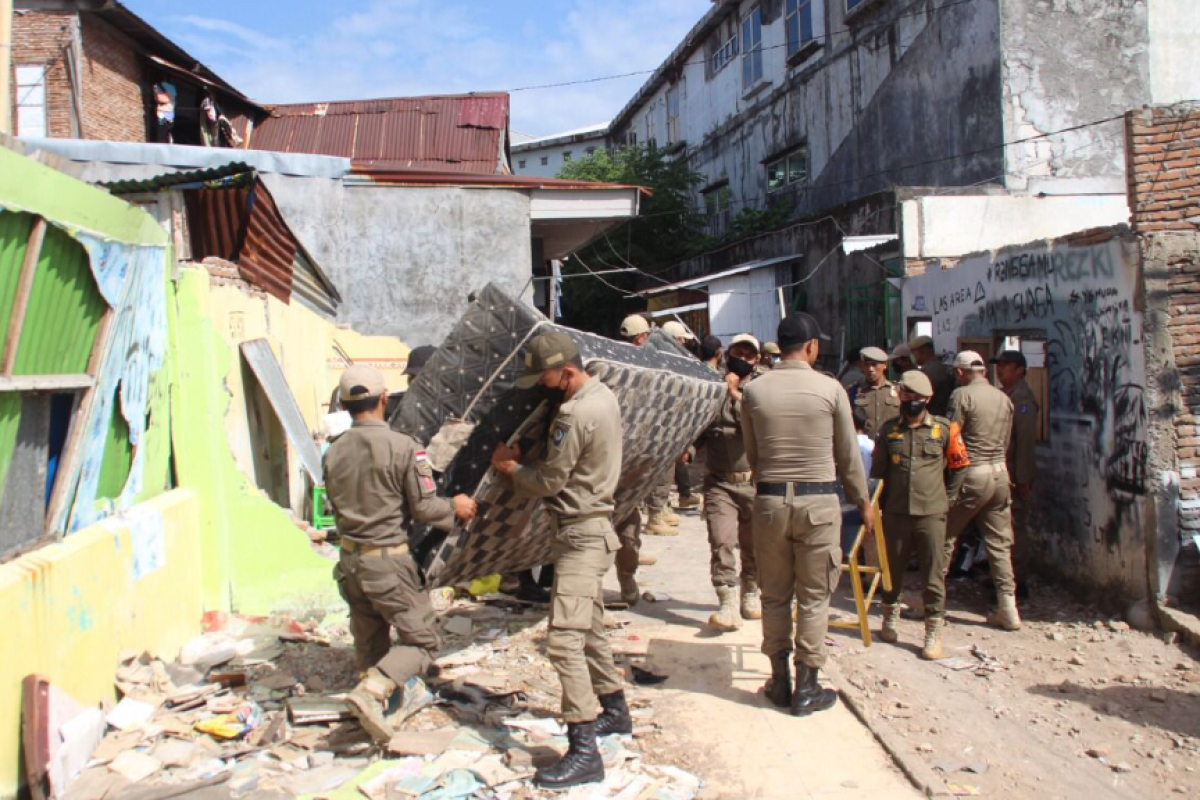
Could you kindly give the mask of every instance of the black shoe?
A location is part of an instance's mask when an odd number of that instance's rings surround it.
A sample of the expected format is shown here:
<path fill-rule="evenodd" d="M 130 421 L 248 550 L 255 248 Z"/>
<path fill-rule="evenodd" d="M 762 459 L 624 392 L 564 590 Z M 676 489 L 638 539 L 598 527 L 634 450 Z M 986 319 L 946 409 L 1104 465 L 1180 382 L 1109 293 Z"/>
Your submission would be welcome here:
<path fill-rule="evenodd" d="M 595 722 L 596 736 L 602 736 L 613 734 L 631 734 L 633 729 L 629 708 L 623 691 L 618 691 L 605 695 L 599 695 L 598 699 L 602 707 L 602 712 Z"/>
<path fill-rule="evenodd" d="M 513 596 L 519 600 L 530 603 L 537 604 L 548 604 L 551 599 L 551 593 L 536 583 L 527 583 L 524 580 Z"/>
<path fill-rule="evenodd" d="M 788 707 L 792 696 L 792 686 L 789 660 L 790 656 L 789 652 L 784 652 L 771 656 L 772 674 L 764 686 L 764 694 L 773 705 L 782 708 Z"/>
<path fill-rule="evenodd" d="M 797 661 L 796 666 L 796 687 L 791 699 L 791 715 L 796 716 L 806 716 L 813 713 L 829 709 L 835 705 L 837 697 L 833 690 L 821 687 L 818 681 L 818 669 L 807 666 Z"/>
<path fill-rule="evenodd" d="M 568 738 L 570 745 L 567 753 L 556 763 L 535 773 L 533 781 L 539 788 L 552 789 L 564 789 L 583 784 L 603 781 L 605 774 L 603 761 L 598 748 L 596 737 L 596 722 L 568 724 Z"/>

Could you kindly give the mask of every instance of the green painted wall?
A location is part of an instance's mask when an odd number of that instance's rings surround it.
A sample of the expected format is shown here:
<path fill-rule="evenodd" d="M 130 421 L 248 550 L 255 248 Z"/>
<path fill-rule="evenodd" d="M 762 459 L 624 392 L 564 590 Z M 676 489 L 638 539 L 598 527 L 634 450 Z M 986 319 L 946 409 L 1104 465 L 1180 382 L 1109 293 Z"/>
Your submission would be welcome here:
<path fill-rule="evenodd" d="M 198 492 L 206 509 L 204 524 L 205 608 L 253 614 L 313 608 L 344 609 L 331 576 L 333 563 L 313 553 L 306 535 L 289 519 L 286 511 L 272 502 L 237 468 L 227 439 L 225 421 L 230 399 L 225 385 L 231 368 L 239 367 L 235 351 L 213 325 L 208 314 L 209 276 L 204 270 L 185 269 L 175 286 L 171 368 L 176 389 L 172 396 L 173 438 L 176 468 L 180 486 Z"/>

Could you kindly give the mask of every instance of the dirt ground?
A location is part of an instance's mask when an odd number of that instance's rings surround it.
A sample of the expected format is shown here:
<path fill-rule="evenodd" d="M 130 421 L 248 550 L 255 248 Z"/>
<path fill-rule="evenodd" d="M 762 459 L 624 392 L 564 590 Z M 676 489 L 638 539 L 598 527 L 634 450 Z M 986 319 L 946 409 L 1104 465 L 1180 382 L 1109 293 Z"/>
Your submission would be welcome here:
<path fill-rule="evenodd" d="M 906 610 L 898 645 L 876 642 L 868 649 L 848 631 L 833 633 L 835 660 L 850 686 L 910 751 L 907 757 L 921 759 L 948 783 L 989 797 L 1100 800 L 1119 798 L 1200 797 L 1200 663 L 1195 652 L 1175 643 L 1172 635 L 1140 632 L 1072 600 L 1064 591 L 1042 587 L 1023 605 L 1024 629 L 1010 634 L 985 626 L 989 592 L 983 583 L 965 579 L 950 582 L 945 645 L 947 659 L 933 664 L 918 659 L 924 625 Z M 915 572 L 907 573 L 906 596 L 918 597 Z M 840 605 L 846 614 L 852 609 L 844 580 Z M 872 630 L 878 630 L 878 606 L 873 611 Z"/>

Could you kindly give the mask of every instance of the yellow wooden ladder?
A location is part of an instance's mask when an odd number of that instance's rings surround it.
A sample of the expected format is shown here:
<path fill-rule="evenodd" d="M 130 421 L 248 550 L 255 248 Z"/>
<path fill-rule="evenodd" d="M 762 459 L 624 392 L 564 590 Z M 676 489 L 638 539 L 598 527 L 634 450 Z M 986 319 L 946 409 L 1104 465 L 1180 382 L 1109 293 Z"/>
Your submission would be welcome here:
<path fill-rule="evenodd" d="M 846 562 L 839 568 L 845 573 L 849 573 L 857 614 L 857 621 L 847 620 L 830 620 L 829 627 L 859 630 L 864 646 L 869 647 L 871 643 L 869 612 L 874 595 L 881 582 L 885 592 L 892 590 L 882 519 L 882 513 L 879 502 L 883 486 L 881 479 L 872 498 L 875 514 L 874 536 L 879 566 L 869 566 L 865 562 L 860 565 L 863 547 L 867 535 L 865 525 L 861 526 L 847 555 Z M 861 578 L 864 574 L 871 576 L 869 587 L 864 594 Z"/>

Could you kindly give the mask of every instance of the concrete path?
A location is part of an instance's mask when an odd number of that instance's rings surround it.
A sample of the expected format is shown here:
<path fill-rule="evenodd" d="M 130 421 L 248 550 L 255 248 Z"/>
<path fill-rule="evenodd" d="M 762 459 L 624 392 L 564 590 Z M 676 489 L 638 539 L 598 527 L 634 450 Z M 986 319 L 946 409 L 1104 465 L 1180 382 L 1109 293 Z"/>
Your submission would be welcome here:
<path fill-rule="evenodd" d="M 869 731 L 840 702 L 834 709 L 803 719 L 794 718 L 769 705 L 760 690 L 770 670 L 768 659 L 759 652 L 761 625 L 747 621 L 739 632 L 715 635 L 704 624 L 716 605 L 709 577 L 707 535 L 701 518 L 685 516 L 678 537 L 644 537 L 643 550 L 658 557 L 657 565 L 641 568 L 639 576 L 643 591 L 668 596 L 659 602 L 642 601 L 628 613 L 634 622 L 630 632 L 648 641 L 648 664 L 670 677 L 654 700 L 654 719 L 664 730 L 654 743 L 671 752 L 671 760 L 701 775 L 707 783 L 701 798 L 784 800 L 867 797 L 891 800 L 921 797 L 885 754 Z M 610 589 L 617 591 L 615 574 L 609 573 Z"/>

